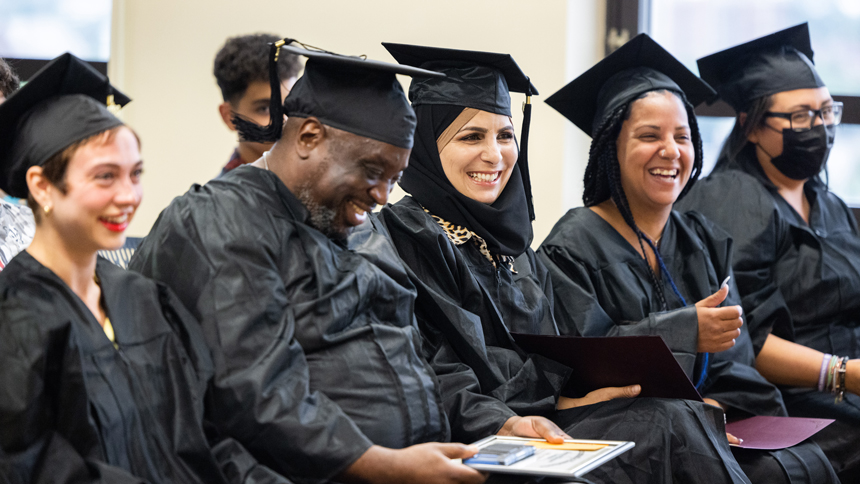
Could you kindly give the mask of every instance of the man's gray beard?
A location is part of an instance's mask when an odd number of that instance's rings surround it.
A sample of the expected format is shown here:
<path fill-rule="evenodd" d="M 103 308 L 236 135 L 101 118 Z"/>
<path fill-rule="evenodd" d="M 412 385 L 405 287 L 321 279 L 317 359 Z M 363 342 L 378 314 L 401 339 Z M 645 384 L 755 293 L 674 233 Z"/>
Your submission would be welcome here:
<path fill-rule="evenodd" d="M 335 209 L 321 205 L 314 200 L 310 186 L 304 186 L 299 189 L 298 198 L 308 211 L 309 215 L 308 224 L 318 230 L 331 239 L 344 239 L 346 235 L 336 229 L 334 223 L 337 213 Z"/>

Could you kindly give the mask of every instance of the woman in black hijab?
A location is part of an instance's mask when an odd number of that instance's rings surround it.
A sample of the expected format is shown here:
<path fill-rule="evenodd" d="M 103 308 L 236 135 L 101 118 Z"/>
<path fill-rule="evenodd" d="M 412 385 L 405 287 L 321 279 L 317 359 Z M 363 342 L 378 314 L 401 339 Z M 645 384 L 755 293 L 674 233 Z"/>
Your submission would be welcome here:
<path fill-rule="evenodd" d="M 222 440 L 212 449 L 203 427 L 205 394 L 214 367 L 197 323 L 168 288 L 97 257 L 97 251 L 122 247 L 124 233 L 142 198 L 140 144 L 137 136 L 106 108 L 105 102 L 123 105 L 130 100 L 109 85 L 106 78 L 75 57 L 66 53 L 52 62 L 0 106 L 0 188 L 14 196 L 26 198 L 36 217 L 35 237 L 28 248 L 14 257 L 0 274 L 0 473 L 4 482 L 182 483 L 289 482 L 257 463 L 236 441 Z"/>
<path fill-rule="evenodd" d="M 562 333 L 587 336 L 661 335 L 707 403 L 723 408 L 732 420 L 756 415 L 786 416 L 779 391 L 755 371 L 752 345 L 741 318 L 741 309 L 731 276 L 731 238 L 700 214 L 673 212 L 672 205 L 694 185 L 702 166 L 702 147 L 693 106 L 713 95 L 713 90 L 646 35 L 641 34 L 546 100 L 593 138 L 585 176 L 584 207 L 571 210 L 557 223 L 537 253 L 547 266 L 553 283 L 557 320 Z M 835 482 L 835 474 L 819 448 L 813 442 L 770 452 L 733 448 L 740 464 L 753 482 Z"/>
<path fill-rule="evenodd" d="M 590 480 L 602 482 L 747 482 L 714 421 L 722 422 L 721 411 L 694 402 L 628 398 L 638 394 L 638 386 L 600 389 L 579 399 L 558 397 L 570 369 L 538 355 L 524 353 L 513 341 L 510 331 L 558 335 L 552 312 L 552 289 L 548 273 L 530 248 L 532 217 L 524 133 L 522 150 L 517 145 L 511 118 L 509 90 L 536 95 L 534 87 L 509 55 L 390 44 L 384 44 L 399 62 L 444 72 L 448 77 L 437 80 L 413 80 L 409 95 L 419 119 L 410 164 L 399 184 L 411 195 L 383 209 L 380 215 L 418 290 L 415 313 L 423 336 L 425 355 L 437 374 L 444 403 L 451 422 L 453 439 L 468 442 L 496 433 L 540 436 L 557 439 L 561 429 L 578 438 L 636 441 L 635 449 L 587 474 Z M 529 119 L 527 111 L 523 125 L 526 132 Z"/>
<path fill-rule="evenodd" d="M 860 260 L 860 235 L 854 215 L 841 199 L 828 190 L 820 175 L 835 138 L 835 128 L 841 118 L 842 103 L 835 102 L 813 66 L 808 25 L 802 24 L 699 59 L 700 74 L 738 114 L 735 126 L 726 142 L 713 173 L 698 184 L 679 206 L 700 212 L 726 229 L 735 241 L 734 269 L 756 354 L 757 369 L 772 382 L 780 385 L 790 416 L 828 418 L 837 420 L 813 437 L 823 449 L 844 482 L 860 482 Z"/>

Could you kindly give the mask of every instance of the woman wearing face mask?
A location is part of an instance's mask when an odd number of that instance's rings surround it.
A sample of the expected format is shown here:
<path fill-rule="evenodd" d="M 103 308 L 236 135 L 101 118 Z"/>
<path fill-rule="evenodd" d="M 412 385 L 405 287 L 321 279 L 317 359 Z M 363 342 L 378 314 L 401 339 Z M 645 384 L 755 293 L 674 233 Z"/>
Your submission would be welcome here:
<path fill-rule="evenodd" d="M 639 393 L 638 386 L 600 389 L 576 400 L 558 396 L 569 370 L 550 360 L 523 352 L 514 344 L 510 331 L 558 335 L 552 308 L 552 287 L 545 267 L 530 248 L 532 217 L 525 142 L 520 152 L 512 123 L 509 90 L 534 95 L 535 89 L 509 55 L 384 43 L 399 62 L 446 73 L 444 80 L 413 80 L 409 93 L 418 118 L 413 152 L 399 185 L 411 195 L 383 209 L 380 216 L 418 291 L 415 312 L 423 338 L 425 355 L 437 374 L 455 440 L 469 442 L 497 433 L 560 439 L 563 430 L 574 437 L 636 441 L 636 448 L 587 474 L 595 482 L 747 482 L 722 436 L 712 422 L 723 417 L 717 409 L 693 402 L 631 398 Z"/>
<path fill-rule="evenodd" d="M 735 283 L 723 284 L 731 275 L 731 238 L 700 214 L 673 212 L 672 205 L 694 185 L 702 166 L 702 146 L 693 106 L 712 96 L 714 91 L 646 35 L 642 33 L 546 100 L 593 138 L 585 174 L 584 207 L 571 210 L 557 223 L 537 253 L 548 269 L 553 283 L 556 315 L 561 333 L 588 336 L 661 335 L 707 403 L 723 408 L 730 420 L 756 415 L 787 416 L 779 391 L 755 371 L 753 347 L 742 319 Z M 816 444 L 808 443 L 772 452 L 733 449 L 739 463 L 753 482 L 836 482 L 835 473 Z M 739 443 L 734 436 L 727 436 L 732 443 Z"/>
<path fill-rule="evenodd" d="M 75 57 L 67 53 L 52 62 L 0 106 L 0 188 L 16 197 L 26 198 L 36 217 L 35 237 L 27 249 L 14 257 L 0 274 L 0 469 L 5 482 L 196 483 L 257 482 L 288 482 L 255 462 L 236 442 L 222 441 L 212 450 L 203 429 L 204 396 L 212 371 L 212 363 L 198 325 L 167 288 L 97 257 L 97 250 L 120 248 L 125 240 L 124 232 L 142 199 L 140 145 L 136 134 L 106 109 L 105 101 L 126 104 L 129 99 L 111 87 L 106 78 Z"/>
<path fill-rule="evenodd" d="M 842 104 L 834 102 L 814 67 L 807 25 L 802 24 L 698 60 L 701 74 L 738 113 L 735 127 L 727 140 L 713 173 L 698 184 L 679 206 L 701 212 L 727 230 L 735 241 L 734 268 L 750 331 L 757 353 L 757 369 L 771 381 L 780 385 L 790 415 L 837 419 L 813 437 L 821 446 L 844 482 L 860 482 L 860 369 L 860 245 L 860 238 L 853 214 L 839 198 L 829 191 L 819 175 L 827 158 L 841 114 Z"/>

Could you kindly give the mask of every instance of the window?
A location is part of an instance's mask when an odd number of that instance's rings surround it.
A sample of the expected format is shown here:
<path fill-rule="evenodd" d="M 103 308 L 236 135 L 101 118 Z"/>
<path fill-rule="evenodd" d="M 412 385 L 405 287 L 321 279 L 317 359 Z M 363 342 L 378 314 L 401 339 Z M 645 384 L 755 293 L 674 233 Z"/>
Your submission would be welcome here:
<path fill-rule="evenodd" d="M 110 51 L 111 16 L 112 0 L 41 0 L 29 2 L 0 2 L 0 57 L 6 58 L 22 79 L 28 79 L 51 59 L 68 51 L 90 62 L 101 72 L 105 74 Z"/>

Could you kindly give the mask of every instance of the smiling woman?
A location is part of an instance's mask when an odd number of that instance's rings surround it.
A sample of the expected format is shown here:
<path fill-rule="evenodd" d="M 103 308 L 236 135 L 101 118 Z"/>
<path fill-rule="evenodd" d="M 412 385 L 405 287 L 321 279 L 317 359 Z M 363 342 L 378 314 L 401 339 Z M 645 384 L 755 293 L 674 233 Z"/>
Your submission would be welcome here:
<path fill-rule="evenodd" d="M 471 109 L 466 109 L 448 128 L 463 126 L 445 143 L 445 132 L 437 142 L 437 146 L 441 145 L 439 154 L 445 175 L 454 187 L 461 193 L 474 200 L 487 204 L 495 203 L 507 184 L 519 154 L 511 118 L 504 115 Z M 460 121 L 465 119 L 465 125 Z"/>
<path fill-rule="evenodd" d="M 617 141 L 617 151 L 619 162 L 622 188 L 632 210 L 668 214 L 673 204 L 689 181 L 695 157 L 695 152 L 684 99 L 674 92 L 663 90 L 647 92 L 631 106 L 629 117 L 622 125 Z M 605 202 L 596 206 L 601 207 L 610 208 Z M 650 238 L 655 241 L 659 236 Z"/>
<path fill-rule="evenodd" d="M 140 181 L 143 163 L 140 158 L 138 137 L 129 127 L 118 126 L 93 135 L 72 144 L 46 161 L 44 165 L 30 167 L 27 172 L 28 184 L 28 204 L 33 211 L 37 222 L 37 236 L 28 251 L 48 255 L 57 244 L 74 244 L 70 251 L 89 254 L 94 250 L 113 250 L 123 245 L 125 238 L 125 231 L 142 199 L 142 187 Z"/>
<path fill-rule="evenodd" d="M 752 343 L 743 320 L 736 287 L 731 280 L 731 238 L 717 226 L 695 212 L 683 213 L 673 211 L 673 204 L 690 190 L 702 168 L 702 146 L 693 106 L 713 96 L 713 90 L 646 35 L 642 33 L 549 98 L 547 102 L 593 137 L 585 178 L 584 207 L 571 210 L 557 223 L 537 253 L 552 277 L 557 322 L 562 333 L 585 336 L 660 335 L 708 404 L 721 408 L 730 419 L 753 415 L 787 415 L 778 389 L 756 372 Z M 775 451 L 733 450 L 736 458 L 752 482 L 836 482 L 833 470 L 817 444 L 807 442 L 788 449 Z M 740 443 L 734 436 L 726 435 L 730 443 Z"/>

